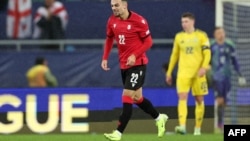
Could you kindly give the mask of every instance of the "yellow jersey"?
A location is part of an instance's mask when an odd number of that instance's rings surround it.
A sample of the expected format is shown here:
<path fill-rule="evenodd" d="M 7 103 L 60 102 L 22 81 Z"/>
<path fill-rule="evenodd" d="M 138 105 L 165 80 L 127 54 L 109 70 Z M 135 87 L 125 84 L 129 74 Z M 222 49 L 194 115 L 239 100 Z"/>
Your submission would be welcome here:
<path fill-rule="evenodd" d="M 45 77 L 45 73 L 49 71 L 48 67 L 44 65 L 36 65 L 34 66 L 27 71 L 26 76 L 29 83 L 29 86 L 32 87 L 46 87 L 47 85 L 47 83 Z"/>
<path fill-rule="evenodd" d="M 198 71 L 201 67 L 208 68 L 211 56 L 210 46 L 209 39 L 204 31 L 196 29 L 193 33 L 188 33 L 183 31 L 176 34 L 174 41 L 172 53 L 170 59 L 169 68 L 167 72 L 167 76 L 171 76 L 172 72 L 177 61 L 178 61 L 178 68 L 177 77 L 186 78 L 192 78 L 198 75 Z"/>

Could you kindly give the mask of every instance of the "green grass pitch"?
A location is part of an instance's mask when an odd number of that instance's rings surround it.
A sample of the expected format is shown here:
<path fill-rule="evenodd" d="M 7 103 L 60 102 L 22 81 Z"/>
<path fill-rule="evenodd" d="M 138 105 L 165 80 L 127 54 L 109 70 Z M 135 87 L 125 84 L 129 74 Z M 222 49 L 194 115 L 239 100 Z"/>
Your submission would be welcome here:
<path fill-rule="evenodd" d="M 109 141 L 102 135 L 104 134 L 11 134 L 7 135 L 0 135 L 0 141 Z M 124 134 L 122 140 L 120 141 L 223 141 L 223 135 L 221 134 L 203 134 L 200 136 L 195 136 L 191 134 L 181 135 L 171 134 L 167 134 L 163 137 L 158 139 L 157 135 L 153 134 Z"/>

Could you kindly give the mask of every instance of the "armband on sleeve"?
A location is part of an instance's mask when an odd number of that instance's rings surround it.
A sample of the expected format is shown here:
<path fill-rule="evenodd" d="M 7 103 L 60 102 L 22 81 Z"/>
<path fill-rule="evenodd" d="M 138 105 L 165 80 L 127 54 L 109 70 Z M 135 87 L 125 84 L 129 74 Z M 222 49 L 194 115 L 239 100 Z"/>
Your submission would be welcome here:
<path fill-rule="evenodd" d="M 211 51 L 209 47 L 208 46 L 204 46 L 202 47 L 203 53 L 203 60 L 202 67 L 208 69 L 209 69 L 209 65 L 211 57 Z"/>

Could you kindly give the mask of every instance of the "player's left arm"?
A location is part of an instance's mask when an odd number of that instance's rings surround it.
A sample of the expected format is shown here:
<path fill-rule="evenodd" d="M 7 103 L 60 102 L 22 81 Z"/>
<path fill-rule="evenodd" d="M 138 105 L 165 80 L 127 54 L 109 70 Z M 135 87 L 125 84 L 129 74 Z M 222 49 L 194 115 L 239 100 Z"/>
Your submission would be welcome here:
<path fill-rule="evenodd" d="M 204 33 L 202 37 L 202 45 L 201 43 L 202 47 L 202 51 L 203 57 L 202 65 L 201 67 L 207 70 L 208 70 L 210 65 L 211 55 L 210 43 L 206 33 Z"/>
<path fill-rule="evenodd" d="M 144 19 L 140 19 L 142 20 L 137 23 L 138 25 L 136 26 L 140 27 L 139 30 L 139 35 L 142 41 L 142 45 L 139 47 L 137 47 L 139 48 L 132 53 L 134 54 L 136 58 L 144 53 L 149 49 L 150 49 L 153 43 L 152 37 L 151 36 L 148 24 L 146 20 Z"/>
<path fill-rule="evenodd" d="M 231 40 L 227 39 L 226 42 L 229 46 L 230 52 L 231 61 L 234 67 L 234 70 L 237 72 L 238 76 L 238 82 L 240 86 L 245 86 L 246 84 L 247 83 L 245 78 L 242 74 L 240 70 L 240 66 L 238 62 L 237 55 L 237 53 L 235 49 L 235 45 Z"/>
<path fill-rule="evenodd" d="M 230 55 L 232 63 L 234 67 L 234 69 L 240 77 L 241 76 L 242 76 L 240 69 L 240 66 L 238 62 L 237 55 L 235 48 L 235 45 L 233 43 L 229 46 L 230 48 Z"/>
<path fill-rule="evenodd" d="M 203 58 L 202 62 L 201 67 L 198 72 L 198 76 L 203 77 L 205 74 L 206 76 L 206 74 L 210 67 L 211 53 L 209 40 L 206 33 L 201 33 L 201 40 L 202 54 Z"/>
<path fill-rule="evenodd" d="M 143 39 L 143 45 L 142 43 L 141 47 L 138 48 L 141 48 L 136 50 L 132 53 L 134 54 L 136 58 L 145 52 L 150 48 L 151 48 L 151 47 L 153 43 L 151 35 L 148 36 L 144 38 Z"/>
<path fill-rule="evenodd" d="M 55 87 L 58 86 L 58 82 L 55 76 L 49 71 L 48 71 L 44 73 L 46 82 L 47 82 L 47 86 L 51 87 Z"/>

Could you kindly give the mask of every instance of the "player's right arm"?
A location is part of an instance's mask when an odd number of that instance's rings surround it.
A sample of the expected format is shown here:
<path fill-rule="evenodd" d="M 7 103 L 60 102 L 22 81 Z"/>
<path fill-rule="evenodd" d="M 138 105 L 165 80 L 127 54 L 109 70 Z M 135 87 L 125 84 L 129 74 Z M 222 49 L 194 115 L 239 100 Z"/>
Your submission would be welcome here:
<path fill-rule="evenodd" d="M 104 48 L 104 53 L 103 54 L 101 66 L 103 69 L 104 70 L 106 71 L 110 69 L 108 66 L 108 58 L 112 48 L 113 44 L 113 37 L 108 37 L 107 35 Z"/>
<path fill-rule="evenodd" d="M 110 69 L 108 66 L 108 58 L 112 48 L 114 39 L 114 34 L 111 27 L 111 18 L 109 18 L 106 29 L 107 30 L 106 33 L 106 38 L 105 42 L 103 55 L 102 60 L 102 61 L 101 65 L 102 69 L 106 71 Z"/>
<path fill-rule="evenodd" d="M 172 73 L 175 66 L 179 58 L 179 49 L 177 36 L 176 35 L 174 42 L 173 50 L 172 51 L 169 64 L 168 69 L 166 73 L 166 80 L 167 84 L 171 85 L 172 83 Z"/>

